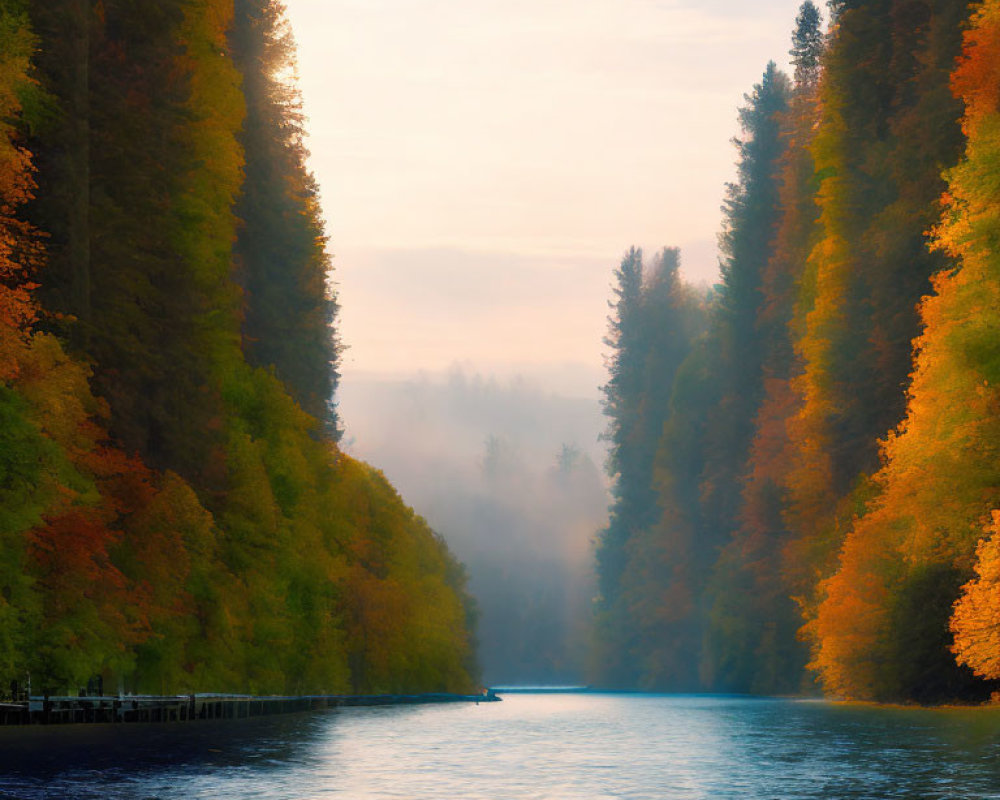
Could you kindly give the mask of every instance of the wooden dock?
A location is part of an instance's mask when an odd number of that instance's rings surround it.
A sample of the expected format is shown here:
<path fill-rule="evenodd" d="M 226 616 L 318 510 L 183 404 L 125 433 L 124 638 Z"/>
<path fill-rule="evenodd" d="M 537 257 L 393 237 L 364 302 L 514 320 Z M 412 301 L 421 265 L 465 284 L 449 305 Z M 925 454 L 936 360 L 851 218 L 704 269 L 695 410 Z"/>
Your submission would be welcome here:
<path fill-rule="evenodd" d="M 482 694 L 466 695 L 435 693 L 406 695 L 331 695 L 289 696 L 258 696 L 227 694 L 199 694 L 164 696 L 131 695 L 115 696 L 87 696 L 31 697 L 26 702 L 0 702 L 0 726 L 193 722 L 203 720 L 233 720 L 342 707 L 400 705 L 440 703 L 495 702 L 501 700 L 491 689 Z"/>

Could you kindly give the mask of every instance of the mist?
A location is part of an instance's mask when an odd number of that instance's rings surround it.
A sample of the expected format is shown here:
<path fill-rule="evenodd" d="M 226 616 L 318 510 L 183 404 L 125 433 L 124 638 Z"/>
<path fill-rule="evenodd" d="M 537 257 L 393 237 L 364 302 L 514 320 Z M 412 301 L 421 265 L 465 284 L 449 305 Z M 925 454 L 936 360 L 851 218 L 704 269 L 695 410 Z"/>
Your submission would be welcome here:
<path fill-rule="evenodd" d="M 582 389 L 571 395 L 571 384 L 583 388 L 582 380 L 564 382 L 568 390 L 555 395 L 529 377 L 485 378 L 468 367 L 456 367 L 444 374 L 423 373 L 406 379 L 351 375 L 341 386 L 340 409 L 346 424 L 346 449 L 383 470 L 409 504 L 441 535 L 468 569 L 470 590 L 479 603 L 479 658 L 487 684 L 564 684 L 581 682 L 594 590 L 593 537 L 607 521 L 608 491 L 602 468 L 606 452 L 599 436 L 605 425 L 598 398 L 599 375 L 594 375 L 589 396 Z"/>

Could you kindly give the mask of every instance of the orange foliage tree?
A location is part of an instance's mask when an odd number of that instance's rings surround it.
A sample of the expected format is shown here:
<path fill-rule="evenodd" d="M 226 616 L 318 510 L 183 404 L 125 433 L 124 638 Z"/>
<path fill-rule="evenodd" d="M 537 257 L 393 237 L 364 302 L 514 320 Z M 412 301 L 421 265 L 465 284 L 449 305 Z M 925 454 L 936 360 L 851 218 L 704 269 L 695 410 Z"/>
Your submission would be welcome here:
<path fill-rule="evenodd" d="M 1000 114 L 996 112 L 1000 88 L 1000 2 L 982 4 L 965 38 L 965 51 L 953 78 L 953 88 L 967 106 L 962 126 L 967 138 L 966 158 L 950 172 L 943 222 L 936 230 L 936 246 L 955 260 L 955 265 L 933 277 L 934 294 L 920 304 L 924 333 L 915 341 L 916 355 L 905 420 L 883 443 L 883 467 L 875 477 L 880 493 L 866 514 L 856 520 L 844 544 L 838 572 L 821 585 L 823 599 L 810 630 L 818 643 L 813 664 L 830 690 L 848 696 L 929 700 L 983 696 L 988 688 L 953 663 L 948 620 L 962 584 L 971 574 L 984 521 L 1000 499 L 1000 331 L 1000 263 L 993 244 L 1000 232 L 1000 200 L 995 179 L 1000 158 Z M 990 580 L 991 544 L 980 548 L 980 579 L 968 584 L 951 624 L 959 637 L 954 643 L 964 664 L 985 665 L 982 642 L 975 642 L 976 606 Z"/>
<path fill-rule="evenodd" d="M 961 260 L 962 270 L 941 280 L 955 296 L 953 303 L 960 316 L 943 329 L 965 364 L 975 364 L 975 384 L 970 386 L 984 427 L 975 438 L 998 436 L 997 424 L 991 424 L 1000 410 L 1000 393 L 996 390 L 1000 375 L 1000 311 L 1000 261 L 995 248 L 1000 231 L 1000 187 L 996 182 L 1000 150 L 1000 1 L 986 0 L 979 9 L 965 38 L 965 55 L 953 78 L 953 88 L 967 104 L 962 126 L 968 140 L 965 160 L 951 174 L 944 221 L 938 231 L 940 244 Z M 965 585 L 951 620 L 956 658 L 982 677 L 1000 679 L 1000 524 L 1000 512 L 994 511 L 990 535 L 976 549 L 976 578 Z M 998 476 L 995 467 L 984 474 L 995 481 L 987 492 L 995 495 Z M 998 456 L 990 450 L 984 455 Z"/>
<path fill-rule="evenodd" d="M 29 74 L 31 56 L 35 43 L 23 11 L 17 4 L 0 5 L 0 380 L 8 381 L 16 377 L 16 352 L 24 345 L 30 326 L 36 318 L 37 310 L 31 295 L 31 273 L 38 264 L 39 252 L 37 233 L 19 215 L 19 209 L 32 198 L 35 187 L 30 152 L 23 146 L 21 132 L 15 121 L 21 117 L 24 96 L 34 88 Z"/>
<path fill-rule="evenodd" d="M 953 651 L 959 663 L 969 666 L 979 676 L 991 679 L 1000 679 L 1000 511 L 994 510 L 992 523 L 987 538 L 980 542 L 976 552 L 976 578 L 963 586 L 963 594 L 955 606 L 950 626 L 954 637 Z"/>

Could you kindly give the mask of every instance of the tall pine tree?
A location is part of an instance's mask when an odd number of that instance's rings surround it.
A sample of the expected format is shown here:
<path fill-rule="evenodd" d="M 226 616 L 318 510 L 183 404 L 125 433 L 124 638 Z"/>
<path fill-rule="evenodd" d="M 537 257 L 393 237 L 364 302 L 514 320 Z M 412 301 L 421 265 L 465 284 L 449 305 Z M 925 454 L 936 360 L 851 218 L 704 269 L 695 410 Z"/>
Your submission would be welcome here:
<path fill-rule="evenodd" d="M 339 436 L 334 400 L 338 374 L 339 350 L 333 326 L 337 308 L 330 282 L 331 263 L 327 251 L 316 182 L 307 169 L 301 101 L 294 83 L 294 43 L 281 3 L 276 0 L 237 0 L 235 25 L 231 37 L 237 62 L 242 72 L 247 114 L 241 137 L 246 159 L 246 175 L 236 212 L 242 222 L 236 246 L 239 279 L 245 291 L 242 347 L 253 365 L 272 367 L 303 409 L 324 423 L 330 435 Z"/>

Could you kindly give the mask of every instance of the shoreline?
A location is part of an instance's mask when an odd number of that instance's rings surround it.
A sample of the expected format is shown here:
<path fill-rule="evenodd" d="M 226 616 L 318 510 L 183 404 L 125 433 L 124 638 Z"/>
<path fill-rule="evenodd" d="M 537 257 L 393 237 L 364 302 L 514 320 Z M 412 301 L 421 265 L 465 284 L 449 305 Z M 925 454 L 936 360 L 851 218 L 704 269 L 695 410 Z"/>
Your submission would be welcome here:
<path fill-rule="evenodd" d="M 660 697 L 686 697 L 731 698 L 766 701 L 773 700 L 822 703 L 842 707 L 869 707 L 875 709 L 908 711 L 965 710 L 1000 711 L 1000 701 L 964 702 L 953 701 L 937 704 L 929 704 L 894 702 L 885 702 L 808 694 L 757 694 L 734 692 L 682 691 L 609 688 L 595 686 L 565 687 L 495 686 L 490 689 L 501 695 L 556 694 L 594 694 Z"/>
<path fill-rule="evenodd" d="M 25 701 L 0 703 L 0 728 L 19 728 L 39 726 L 153 724 L 213 721 L 230 721 L 345 707 L 463 703 L 498 702 L 502 699 L 490 688 L 479 694 L 428 693 L 408 694 L 266 696 L 204 693 L 181 695 L 61 696 L 33 696 Z"/>

